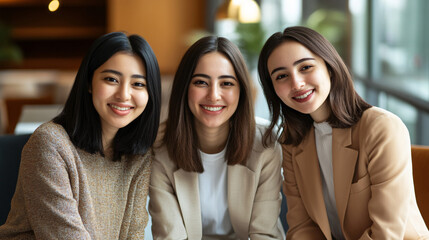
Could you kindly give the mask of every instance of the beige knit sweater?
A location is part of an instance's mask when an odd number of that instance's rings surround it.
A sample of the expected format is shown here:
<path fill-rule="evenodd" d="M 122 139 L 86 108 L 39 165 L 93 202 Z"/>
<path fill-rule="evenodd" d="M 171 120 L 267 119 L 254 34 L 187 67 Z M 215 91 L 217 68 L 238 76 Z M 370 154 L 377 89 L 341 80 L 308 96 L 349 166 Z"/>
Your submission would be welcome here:
<path fill-rule="evenodd" d="M 42 125 L 34 132 L 23 150 L 16 191 L 11 204 L 11 210 L 5 224 L 0 227 L 0 239 L 144 239 L 144 230 L 148 220 L 146 205 L 152 160 L 152 153 L 150 152 L 143 156 L 137 156 L 117 162 L 112 161 L 97 154 L 90 154 L 75 147 L 72 143 L 63 127 L 51 121 Z"/>

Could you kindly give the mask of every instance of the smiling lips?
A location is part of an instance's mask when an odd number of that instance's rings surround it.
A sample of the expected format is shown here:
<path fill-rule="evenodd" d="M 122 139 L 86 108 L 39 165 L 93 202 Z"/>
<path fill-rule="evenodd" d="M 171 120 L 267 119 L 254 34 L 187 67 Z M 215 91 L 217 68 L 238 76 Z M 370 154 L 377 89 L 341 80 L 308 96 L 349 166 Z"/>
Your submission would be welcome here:
<path fill-rule="evenodd" d="M 314 93 L 314 89 L 309 90 L 304 92 L 301 92 L 295 96 L 293 97 L 292 97 L 295 101 L 300 102 L 305 102 L 309 100 L 313 94 Z"/>
<path fill-rule="evenodd" d="M 134 107 L 128 106 L 120 106 L 112 104 L 108 104 L 114 113 L 115 113 L 121 116 L 127 115 L 129 113 L 131 109 L 134 109 Z"/>
<path fill-rule="evenodd" d="M 212 112 L 217 112 L 223 109 L 225 107 L 223 106 L 211 106 L 201 105 L 202 108 L 207 111 Z"/>

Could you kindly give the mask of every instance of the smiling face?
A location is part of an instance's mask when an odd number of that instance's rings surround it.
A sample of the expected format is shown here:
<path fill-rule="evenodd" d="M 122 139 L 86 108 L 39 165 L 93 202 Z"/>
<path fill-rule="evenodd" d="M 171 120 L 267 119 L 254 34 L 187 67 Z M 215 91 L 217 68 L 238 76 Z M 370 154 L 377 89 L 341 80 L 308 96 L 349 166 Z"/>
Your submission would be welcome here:
<path fill-rule="evenodd" d="M 267 65 L 275 91 L 281 100 L 288 106 L 295 110 L 305 114 L 310 114 L 313 119 L 317 122 L 323 122 L 329 117 L 330 111 L 327 100 L 331 87 L 330 75 L 326 65 L 323 59 L 313 53 L 301 44 L 293 41 L 287 41 L 278 46 L 269 56 Z"/>
<path fill-rule="evenodd" d="M 212 52 L 202 56 L 199 60 L 192 77 L 188 90 L 188 104 L 191 111 L 195 118 L 195 123 L 197 128 L 205 127 L 206 128 L 217 128 L 228 127 L 229 120 L 236 110 L 238 105 L 240 94 L 240 86 L 233 67 L 229 59 L 220 53 L 216 52 Z"/>
<path fill-rule="evenodd" d="M 137 56 L 122 52 L 119 52 L 115 54 L 102 65 L 95 70 L 92 81 L 91 89 L 93 104 L 100 117 L 102 128 L 103 138 L 112 139 L 118 130 L 126 126 L 138 117 L 144 110 L 148 101 L 148 94 L 146 84 L 146 71 L 142 60 Z"/>

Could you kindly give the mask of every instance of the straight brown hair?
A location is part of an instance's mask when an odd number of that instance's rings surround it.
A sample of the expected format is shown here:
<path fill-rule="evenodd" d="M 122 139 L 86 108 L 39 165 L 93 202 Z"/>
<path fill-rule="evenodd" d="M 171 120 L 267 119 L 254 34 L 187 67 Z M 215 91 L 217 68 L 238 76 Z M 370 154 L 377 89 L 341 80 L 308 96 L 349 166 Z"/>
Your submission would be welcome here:
<path fill-rule="evenodd" d="M 251 80 L 243 57 L 236 45 L 224 37 L 209 36 L 202 38 L 196 42 L 187 50 L 182 59 L 176 72 L 172 87 L 169 105 L 168 116 L 163 142 L 165 144 L 170 158 L 176 163 L 178 167 L 186 171 L 197 172 L 202 173 L 204 170 L 198 150 L 200 146 L 196 131 L 194 124 L 194 117 L 188 105 L 188 88 L 191 82 L 192 76 L 198 63 L 200 58 L 207 53 L 218 52 L 224 55 L 230 61 L 234 68 L 240 87 L 240 93 L 239 102 L 236 111 L 230 119 L 230 130 L 229 137 L 226 148 L 226 160 L 228 165 L 245 164 L 248 157 L 252 150 L 255 132 L 255 127 L 253 97 L 251 86 Z"/>
<path fill-rule="evenodd" d="M 283 33 L 279 32 L 273 34 L 265 43 L 261 51 L 258 62 L 258 71 L 261 83 L 269 108 L 271 115 L 271 123 L 263 138 L 264 145 L 267 145 L 270 140 L 270 134 L 281 116 L 282 123 L 279 128 L 281 135 L 279 141 L 284 144 L 299 145 L 309 132 L 313 124 L 313 120 L 310 115 L 301 113 L 287 106 L 276 94 L 273 85 L 267 66 L 268 59 L 273 51 L 284 42 L 291 41 L 297 42 L 301 44 L 313 53 L 323 59 L 331 76 L 331 89 L 327 99 L 329 106 L 332 111 L 327 121 L 333 128 L 349 128 L 359 121 L 364 111 L 372 106 L 365 102 L 357 93 L 354 88 L 352 78 L 347 67 L 335 49 L 329 41 L 320 34 L 312 29 L 300 26 L 286 28 Z"/>

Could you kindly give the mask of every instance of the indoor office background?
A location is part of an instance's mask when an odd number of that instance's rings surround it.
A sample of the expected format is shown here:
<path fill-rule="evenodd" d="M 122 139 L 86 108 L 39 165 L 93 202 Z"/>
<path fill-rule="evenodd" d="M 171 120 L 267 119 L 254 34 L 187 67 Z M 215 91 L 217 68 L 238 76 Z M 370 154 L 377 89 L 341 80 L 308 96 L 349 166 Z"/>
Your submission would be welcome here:
<path fill-rule="evenodd" d="M 257 93 L 255 110 L 258 117 L 269 119 L 269 112 L 259 84 L 256 68 L 258 54 L 265 40 L 272 34 L 288 26 L 301 25 L 310 27 L 318 31 L 332 42 L 351 70 L 358 91 L 364 99 L 373 105 L 389 110 L 399 116 L 409 129 L 412 144 L 429 145 L 429 26 L 429 1 L 425 0 L 217 0 L 6 0 L 0 0 L 0 134 L 29 134 L 43 121 L 47 121 L 57 114 L 66 100 L 81 60 L 92 42 L 102 34 L 113 31 L 123 31 L 142 35 L 152 46 L 160 64 L 163 95 L 163 106 L 161 118 L 165 120 L 172 79 L 178 64 L 187 47 L 203 35 L 213 34 L 228 37 L 238 45 L 245 56 Z M 147 240 L 151 238 L 149 222 Z"/>
<path fill-rule="evenodd" d="M 140 34 L 149 42 L 158 58 L 161 72 L 163 109 L 161 118 L 165 120 L 172 79 L 178 64 L 187 47 L 202 36 L 210 34 L 225 36 L 236 42 L 245 56 L 257 92 L 256 103 L 256 116 L 269 119 L 268 109 L 258 81 L 256 66 L 258 54 L 265 40 L 272 34 L 288 26 L 301 25 L 310 27 L 318 31 L 332 42 L 351 70 L 359 93 L 371 104 L 391 111 L 400 117 L 409 129 L 412 144 L 429 145 L 429 31 L 428 23 L 429 1 L 425 0 L 217 0 L 6 0 L 0 0 L 0 134 L 30 134 L 42 121 L 47 121 L 57 114 L 66 100 L 81 60 L 92 42 L 102 34 L 113 31 L 123 31 Z M 149 222 L 147 239 L 151 239 Z M 47 9 L 59 5 L 58 9 Z"/>
<path fill-rule="evenodd" d="M 429 2 L 424 0 L 347 0 L 179 0 L 53 0 L 0 0 L 0 134 L 20 133 L 16 128 L 23 119 L 23 110 L 30 105 L 42 106 L 47 105 L 56 105 L 55 114 L 66 99 L 81 59 L 95 38 L 110 31 L 126 31 L 144 36 L 152 46 L 158 58 L 162 75 L 163 97 L 164 108 L 162 112 L 164 120 L 171 81 L 181 56 L 190 44 L 203 35 L 214 34 L 225 36 L 237 43 L 245 56 L 258 93 L 256 101 L 256 116 L 268 119 L 269 113 L 258 80 L 256 69 L 257 56 L 264 41 L 273 33 L 293 25 L 305 25 L 319 31 L 333 43 L 352 71 L 359 93 L 370 103 L 393 112 L 399 116 L 409 128 L 412 144 L 429 145 L 429 51 L 428 46 L 429 38 L 428 23 Z M 50 12 L 48 4 L 59 5 L 57 10 Z M 51 115 L 43 114 L 45 118 Z"/>

